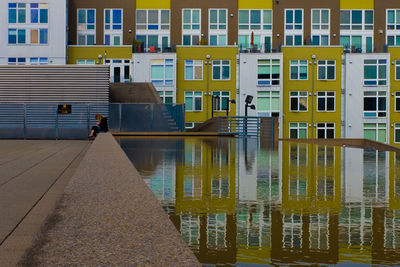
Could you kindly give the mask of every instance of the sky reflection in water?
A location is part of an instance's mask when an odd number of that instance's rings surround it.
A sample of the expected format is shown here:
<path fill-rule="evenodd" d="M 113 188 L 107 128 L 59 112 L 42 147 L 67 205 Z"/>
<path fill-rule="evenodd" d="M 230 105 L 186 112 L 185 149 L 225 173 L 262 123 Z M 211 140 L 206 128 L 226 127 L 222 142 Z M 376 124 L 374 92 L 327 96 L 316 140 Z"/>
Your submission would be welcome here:
<path fill-rule="evenodd" d="M 390 152 L 365 151 L 361 149 L 287 143 L 281 143 L 275 149 L 254 139 L 214 138 L 145 138 L 118 139 L 121 146 L 143 177 L 183 237 L 203 264 L 234 264 L 241 266 L 264 264 L 337 264 L 341 265 L 380 264 L 400 265 L 400 155 Z"/>

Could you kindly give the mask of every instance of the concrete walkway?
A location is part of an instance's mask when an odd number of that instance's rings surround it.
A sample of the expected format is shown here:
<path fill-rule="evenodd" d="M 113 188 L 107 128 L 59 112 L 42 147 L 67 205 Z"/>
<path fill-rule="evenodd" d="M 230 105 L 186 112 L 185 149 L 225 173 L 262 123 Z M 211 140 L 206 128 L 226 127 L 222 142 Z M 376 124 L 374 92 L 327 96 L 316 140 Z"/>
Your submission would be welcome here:
<path fill-rule="evenodd" d="M 99 135 L 90 147 L 67 187 L 63 198 L 56 211 L 47 223 L 42 234 L 24 260 L 22 265 L 67 266 L 200 266 L 199 262 L 172 223 L 151 191 L 143 180 L 111 134 L 107 133 Z"/>
<path fill-rule="evenodd" d="M 79 163 L 89 142 L 85 141 L 59 141 L 53 140 L 49 141 L 37 140 L 0 140 L 0 266 L 15 266 L 33 242 L 46 216 L 53 212 L 56 203 L 61 197 L 65 187 Z"/>

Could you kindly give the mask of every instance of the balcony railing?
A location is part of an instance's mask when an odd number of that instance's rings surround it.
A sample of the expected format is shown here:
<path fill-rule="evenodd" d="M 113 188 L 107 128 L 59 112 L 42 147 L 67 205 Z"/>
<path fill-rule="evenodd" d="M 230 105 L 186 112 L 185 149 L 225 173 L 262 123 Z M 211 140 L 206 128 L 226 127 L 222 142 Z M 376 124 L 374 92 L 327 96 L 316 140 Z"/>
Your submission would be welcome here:
<path fill-rule="evenodd" d="M 132 53 L 172 53 L 176 52 L 176 46 L 174 45 L 172 45 L 168 47 L 161 47 L 157 45 L 146 47 L 143 43 L 141 44 L 134 44 L 132 47 Z"/>

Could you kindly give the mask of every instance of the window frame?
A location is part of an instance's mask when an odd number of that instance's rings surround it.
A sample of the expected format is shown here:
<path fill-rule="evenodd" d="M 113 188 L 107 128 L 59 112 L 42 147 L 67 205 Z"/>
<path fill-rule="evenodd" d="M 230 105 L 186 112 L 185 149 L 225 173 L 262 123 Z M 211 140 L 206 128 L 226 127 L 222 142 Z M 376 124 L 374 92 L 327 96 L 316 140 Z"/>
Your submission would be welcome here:
<path fill-rule="evenodd" d="M 280 85 L 281 73 L 281 60 L 279 59 L 270 58 L 266 59 L 258 58 L 257 61 L 257 86 L 259 87 L 272 86 L 278 86 Z M 260 67 L 269 67 L 270 78 L 260 78 L 260 75 L 267 75 L 265 74 L 260 73 Z M 273 71 L 274 67 L 278 66 L 279 71 L 278 75 L 280 76 L 278 78 L 274 78 L 273 75 Z"/>
<path fill-rule="evenodd" d="M 167 104 L 173 104 L 174 102 L 174 92 L 171 90 L 157 90 L 157 91 L 159 95 L 162 100 L 162 103 Z M 166 98 L 171 99 L 171 103 L 167 103 L 166 101 Z"/>
<path fill-rule="evenodd" d="M 335 123 L 333 122 L 317 122 L 316 125 L 317 123 L 316 131 L 316 135 L 317 139 L 334 139 L 335 137 Z M 324 138 L 319 138 L 319 130 L 323 130 L 324 132 Z M 328 132 L 329 130 L 333 130 L 333 135 L 332 137 L 328 137 Z"/>
<path fill-rule="evenodd" d="M 163 59 L 153 59 L 151 60 L 150 75 L 151 82 L 157 87 L 158 86 L 174 86 L 174 60 L 172 59 L 167 58 Z M 159 79 L 153 79 L 153 66 L 157 66 L 160 67 L 160 65 L 163 69 L 163 77 Z M 167 67 L 171 67 L 172 69 L 172 74 L 171 78 L 167 77 Z"/>
<path fill-rule="evenodd" d="M 385 130 L 385 139 L 384 143 L 386 143 L 388 139 L 387 136 L 388 132 L 387 130 L 387 126 L 386 122 L 384 123 L 379 123 L 364 122 L 363 125 L 363 136 L 366 140 L 367 139 L 365 135 L 365 130 L 375 130 L 375 137 L 374 141 L 376 141 L 380 142 L 379 139 L 379 130 Z M 375 126 L 373 127 L 366 127 L 367 125 L 371 126 Z"/>
<path fill-rule="evenodd" d="M 306 140 L 308 137 L 308 126 L 307 122 L 289 122 L 289 139 L 304 139 L 304 138 L 299 138 L 300 130 L 305 130 L 305 138 Z M 297 130 L 297 138 L 291 137 L 291 130 Z"/>
<path fill-rule="evenodd" d="M 363 85 L 366 86 L 387 86 L 388 80 L 388 65 L 387 67 L 388 60 L 386 59 L 364 59 L 363 66 Z M 376 66 L 376 78 L 365 78 L 366 72 L 366 67 L 368 67 L 369 66 Z M 380 73 L 379 68 L 381 66 L 385 66 L 385 78 L 381 78 L 379 77 Z M 376 61 L 376 63 L 371 63 L 372 61 Z M 380 83 L 383 82 L 385 83 Z"/>
<path fill-rule="evenodd" d="M 184 79 L 187 81 L 198 81 L 203 80 L 203 64 L 204 66 L 203 60 L 193 59 L 194 60 L 186 60 L 184 61 L 185 65 L 184 72 Z M 195 71 L 196 67 L 201 67 L 201 77 L 200 79 L 196 79 L 195 76 Z M 192 68 L 192 79 L 187 79 L 187 68 Z M 187 64 L 191 62 L 189 61 L 192 61 L 192 64 L 188 64 L 190 65 Z"/>
<path fill-rule="evenodd" d="M 341 32 L 342 30 L 349 31 L 372 31 L 374 30 L 375 14 L 374 9 L 340 9 L 340 21 L 339 25 Z M 353 17 L 355 12 L 358 12 L 361 11 L 361 22 L 360 24 L 356 23 L 353 23 Z M 349 23 L 342 23 L 342 15 L 346 12 L 350 13 L 349 14 Z M 372 23 L 366 23 L 366 13 L 368 12 L 372 12 Z"/>
<path fill-rule="evenodd" d="M 317 94 L 317 112 L 335 112 L 336 110 L 336 92 L 334 91 L 318 91 Z M 333 99 L 333 110 L 328 109 L 328 99 Z M 319 110 L 319 100 L 321 99 L 324 101 L 325 109 L 321 110 L 320 108 Z"/>
<path fill-rule="evenodd" d="M 280 91 L 257 91 L 257 112 L 267 112 L 272 113 L 279 112 L 280 114 L 281 106 L 281 95 Z M 262 105 L 260 105 L 258 101 L 261 99 L 265 99 L 264 98 L 269 102 L 269 110 L 265 109 L 262 109 Z M 278 109 L 273 109 L 273 99 L 278 99 Z"/>
<path fill-rule="evenodd" d="M 231 110 L 230 107 L 230 101 L 228 100 L 231 100 L 230 95 L 230 91 L 213 91 L 212 94 L 213 97 L 212 98 L 213 103 L 214 103 L 215 99 L 219 100 L 218 101 L 217 105 L 214 104 L 212 105 L 213 107 L 213 111 L 220 112 L 226 112 L 226 109 L 223 109 L 223 101 L 225 100 L 229 111 Z M 218 95 L 218 98 L 215 97 Z"/>
<path fill-rule="evenodd" d="M 105 46 L 122 46 L 124 43 L 123 36 L 123 32 L 124 26 L 123 21 L 124 17 L 124 13 L 122 8 L 105 8 L 103 11 L 103 42 Z M 121 23 L 114 23 L 113 20 L 114 16 L 113 12 L 114 10 L 118 11 L 117 10 L 121 11 Z M 106 24 L 106 12 L 109 11 L 110 13 L 110 22 Z M 115 37 L 119 37 L 120 43 L 119 45 L 115 45 Z M 120 25 L 121 29 L 114 29 L 114 27 Z M 107 41 L 107 37 L 109 38 L 108 43 Z M 106 29 L 108 25 L 109 29 Z"/>
<path fill-rule="evenodd" d="M 395 99 L 394 104 L 394 111 L 396 112 L 400 112 L 400 91 L 396 91 L 394 94 Z M 397 109 L 397 101 L 399 101 L 399 109 Z"/>
<path fill-rule="evenodd" d="M 203 110 L 203 92 L 201 91 L 185 91 L 184 94 L 185 112 L 202 112 Z M 186 98 L 189 97 L 191 97 L 192 99 L 192 105 L 195 109 L 196 105 L 196 98 L 200 98 L 201 104 L 201 109 L 199 110 L 194 109 L 192 110 L 187 110 L 186 107 Z M 196 95 L 195 93 L 200 93 L 200 95 Z M 191 93 L 191 95 L 189 96 L 189 93 Z"/>
<path fill-rule="evenodd" d="M 169 9 L 136 9 L 136 17 L 135 22 L 136 32 L 140 32 L 147 31 L 151 32 L 154 31 L 170 31 L 171 23 L 171 13 Z M 157 11 L 157 24 L 151 23 L 149 23 L 149 12 L 151 11 Z M 146 16 L 145 22 L 143 24 L 142 22 L 138 23 L 138 13 L 140 12 L 145 12 Z M 162 16 L 163 12 L 168 12 L 168 23 L 163 23 L 162 20 Z M 144 28 L 140 27 L 144 25 Z"/>
<path fill-rule="evenodd" d="M 308 112 L 308 92 L 306 91 L 290 91 L 289 94 L 289 111 L 292 112 Z M 292 99 L 297 99 L 297 107 L 293 107 Z M 302 102 L 301 100 L 305 98 L 306 103 L 302 105 L 301 102 Z M 306 108 L 302 110 L 301 107 L 301 106 L 305 106 Z M 294 108 L 296 109 L 293 109 Z"/>
<path fill-rule="evenodd" d="M 336 60 L 318 60 L 317 63 L 317 80 L 326 81 L 335 81 L 336 79 Z M 332 67 L 333 65 L 333 76 L 335 76 L 331 79 L 328 78 L 328 68 Z M 324 77 L 326 78 L 320 78 L 320 68 L 324 68 Z M 332 63 L 333 61 L 333 64 L 329 64 Z"/>
<path fill-rule="evenodd" d="M 93 36 L 94 41 L 92 45 L 96 45 L 96 28 L 97 22 L 96 13 L 96 9 L 94 8 L 78 8 L 77 11 L 77 29 L 76 33 L 77 39 L 76 40 L 77 45 L 83 45 L 88 46 L 88 36 Z M 88 14 L 90 11 L 94 11 L 94 23 L 89 23 L 87 22 Z M 85 23 L 79 23 L 79 14 L 80 10 L 85 12 Z M 84 36 L 85 40 L 84 44 L 79 44 L 79 38 L 80 36 Z M 79 29 L 80 25 L 82 28 L 84 25 L 85 29 Z M 93 29 L 89 29 L 88 30 L 89 26 L 93 26 Z"/>
<path fill-rule="evenodd" d="M 387 118 L 388 114 L 388 99 L 386 91 L 364 91 L 363 96 L 363 118 L 368 118 L 366 119 L 373 118 Z M 365 103 L 366 99 L 374 99 L 375 101 L 375 106 L 376 106 L 375 110 L 366 110 Z M 385 103 L 385 109 L 380 111 L 379 107 L 380 99 L 384 97 Z M 381 112 L 383 115 L 379 116 Z M 372 115 L 367 115 L 370 114 Z"/>
<path fill-rule="evenodd" d="M 289 79 L 295 81 L 295 80 L 302 81 L 307 81 L 308 79 L 308 60 L 304 59 L 293 59 L 295 60 L 290 60 L 289 73 Z M 301 67 L 306 67 L 307 72 L 306 73 L 306 77 L 305 79 L 301 79 L 301 73 L 300 71 Z M 297 68 L 297 77 L 296 79 L 292 78 L 292 68 Z"/>
<path fill-rule="evenodd" d="M 398 144 L 399 142 L 400 144 L 400 138 L 397 142 L 396 139 L 396 131 L 400 131 L 400 123 L 396 122 L 394 124 L 394 143 Z"/>
<path fill-rule="evenodd" d="M 219 59 L 215 60 L 212 60 L 212 80 L 215 81 L 230 81 L 231 79 L 231 60 L 225 59 Z M 223 76 L 223 71 L 224 67 L 228 67 L 229 69 L 229 77 L 224 79 Z M 215 79 L 214 76 L 215 67 L 219 67 L 219 79 Z M 228 64 L 224 63 L 224 61 L 228 61 L 230 63 Z M 218 62 L 220 63 L 215 63 Z"/>

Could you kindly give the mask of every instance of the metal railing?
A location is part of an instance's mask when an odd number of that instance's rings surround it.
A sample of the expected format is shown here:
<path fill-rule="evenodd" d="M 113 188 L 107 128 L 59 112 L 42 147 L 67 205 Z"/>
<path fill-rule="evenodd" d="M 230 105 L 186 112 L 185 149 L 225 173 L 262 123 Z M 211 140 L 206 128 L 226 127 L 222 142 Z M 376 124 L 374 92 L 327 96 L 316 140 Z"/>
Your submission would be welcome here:
<path fill-rule="evenodd" d="M 227 117 L 218 117 L 218 133 L 233 134 L 237 135 L 240 137 L 248 137 L 261 138 L 265 139 L 274 140 L 274 131 L 276 126 L 273 117 L 252 117 L 246 116 L 229 116 Z"/>
<path fill-rule="evenodd" d="M 5 139 L 86 139 L 92 126 L 96 124 L 95 114 L 98 113 L 108 117 L 109 109 L 108 103 L 0 103 L 0 138 Z M 71 112 L 67 114 L 59 113 L 59 105 L 66 105 L 71 107 Z"/>

